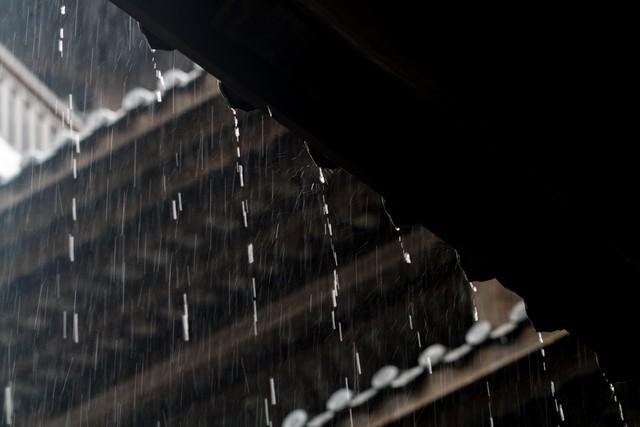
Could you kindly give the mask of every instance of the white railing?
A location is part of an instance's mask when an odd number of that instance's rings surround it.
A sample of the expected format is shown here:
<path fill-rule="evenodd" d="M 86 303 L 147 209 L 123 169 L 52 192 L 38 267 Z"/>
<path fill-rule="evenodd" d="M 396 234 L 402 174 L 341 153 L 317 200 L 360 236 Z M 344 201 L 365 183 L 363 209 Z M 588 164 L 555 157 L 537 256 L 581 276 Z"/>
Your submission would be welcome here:
<path fill-rule="evenodd" d="M 0 69 L 0 136 L 19 153 L 24 154 L 47 151 L 51 149 L 55 135 L 63 125 L 61 119 L 53 114 L 40 100 L 18 81 L 7 72 Z"/>

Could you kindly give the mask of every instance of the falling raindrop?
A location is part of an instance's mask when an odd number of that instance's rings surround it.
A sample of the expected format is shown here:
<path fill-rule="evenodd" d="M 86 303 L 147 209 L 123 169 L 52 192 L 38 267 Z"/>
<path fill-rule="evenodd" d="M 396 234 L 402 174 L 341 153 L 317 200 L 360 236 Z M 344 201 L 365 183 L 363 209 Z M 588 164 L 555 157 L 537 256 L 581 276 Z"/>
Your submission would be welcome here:
<path fill-rule="evenodd" d="M 254 263 L 254 254 L 253 245 L 254 244 L 250 243 L 247 248 L 248 261 L 250 265 Z"/>
<path fill-rule="evenodd" d="M 13 413 L 14 409 L 13 398 L 13 393 L 11 383 L 5 387 L 4 394 L 4 408 L 6 424 L 10 426 L 13 424 Z"/>
<path fill-rule="evenodd" d="M 171 213 L 172 211 L 172 219 L 175 221 L 179 220 L 178 219 L 178 214 L 176 206 L 176 201 L 174 200 L 176 199 L 172 200 Z"/>
<path fill-rule="evenodd" d="M 67 329 L 67 310 L 63 311 L 63 339 L 67 340 L 67 334 L 68 336 Z"/>
<path fill-rule="evenodd" d="M 75 246 L 74 240 L 74 236 L 70 234 L 68 237 L 69 258 L 69 260 L 72 262 L 76 261 L 75 260 L 75 250 L 74 246 Z"/>
<path fill-rule="evenodd" d="M 74 222 L 77 221 L 77 214 L 76 199 L 74 196 L 72 199 L 72 218 Z"/>
<path fill-rule="evenodd" d="M 187 294 L 183 292 L 183 313 L 181 317 L 182 322 L 183 340 L 186 342 L 190 341 L 189 328 L 189 313 L 187 301 Z"/>
<path fill-rule="evenodd" d="M 270 379 L 270 385 L 271 401 L 271 405 L 276 405 L 277 402 L 276 399 L 275 381 L 273 377 L 272 376 Z"/>
<path fill-rule="evenodd" d="M 73 312 L 73 340 L 75 344 L 79 343 L 79 324 L 78 313 Z"/>

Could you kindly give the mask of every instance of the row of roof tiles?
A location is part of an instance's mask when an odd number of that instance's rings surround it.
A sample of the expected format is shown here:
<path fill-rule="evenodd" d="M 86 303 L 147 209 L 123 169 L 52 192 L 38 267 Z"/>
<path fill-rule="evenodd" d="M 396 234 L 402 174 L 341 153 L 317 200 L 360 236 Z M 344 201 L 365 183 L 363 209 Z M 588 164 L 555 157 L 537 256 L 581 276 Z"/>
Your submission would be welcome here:
<path fill-rule="evenodd" d="M 350 389 L 346 387 L 337 390 L 327 399 L 325 411 L 312 417 L 305 409 L 295 409 L 287 415 L 282 423 L 282 427 L 318 427 L 328 424 L 341 414 L 365 405 L 385 389 L 397 390 L 407 387 L 426 374 L 431 375 L 435 369 L 465 362 L 473 352 L 487 343 L 497 341 L 505 344 L 528 320 L 524 302 L 521 301 L 514 305 L 510 311 L 508 321 L 494 328 L 486 319 L 474 323 L 465 336 L 465 342 L 455 348 L 448 349 L 444 345 L 437 343 L 430 345 L 418 355 L 416 366 L 404 370 L 392 365 L 384 366 L 373 375 L 370 381 L 370 388 L 356 394 Z"/>

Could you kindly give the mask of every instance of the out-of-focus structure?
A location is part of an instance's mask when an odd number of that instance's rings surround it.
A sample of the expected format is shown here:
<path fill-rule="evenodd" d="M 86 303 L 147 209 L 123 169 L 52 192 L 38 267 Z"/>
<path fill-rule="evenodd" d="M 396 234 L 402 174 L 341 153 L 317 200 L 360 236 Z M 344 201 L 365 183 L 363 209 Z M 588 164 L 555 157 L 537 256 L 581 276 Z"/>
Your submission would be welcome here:
<path fill-rule="evenodd" d="M 8 50 L 0 44 L 0 132 L 1 144 L 10 146 L 16 152 L 25 157 L 39 157 L 53 150 L 60 132 L 71 132 L 76 131 L 83 125 L 80 119 L 74 112 L 72 99 L 62 101 Z"/>
<path fill-rule="evenodd" d="M 420 226 L 399 232 L 390 222 L 378 195 L 345 172 L 322 168 L 314 163 L 301 139 L 265 115 L 230 111 L 215 79 L 198 68 L 188 73 L 176 70 L 165 73 L 161 95 L 139 88 L 126 94 L 118 111 L 100 110 L 89 114 L 78 137 L 68 137 L 42 161 L 24 164 L 15 177 L 0 187 L 0 305 L 0 379 L 5 386 L 5 417 L 17 425 L 57 426 L 195 426 L 215 424 L 235 426 L 370 425 L 429 423 L 436 425 L 517 425 L 513 420 L 530 420 L 532 426 L 558 422 L 561 418 L 619 420 L 618 409 L 592 355 L 561 332 L 538 335 L 528 323 L 520 299 L 494 281 L 469 285 L 454 250 Z M 576 402 L 583 396 L 565 395 L 562 388 L 587 378 L 606 396 L 588 413 Z"/>

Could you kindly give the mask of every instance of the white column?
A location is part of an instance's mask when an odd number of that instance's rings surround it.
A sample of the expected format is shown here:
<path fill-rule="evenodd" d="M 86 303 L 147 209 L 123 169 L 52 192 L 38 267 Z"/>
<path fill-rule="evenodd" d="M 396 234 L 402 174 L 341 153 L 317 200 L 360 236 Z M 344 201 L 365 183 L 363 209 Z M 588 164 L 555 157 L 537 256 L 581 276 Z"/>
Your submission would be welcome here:
<path fill-rule="evenodd" d="M 0 136 L 6 140 L 8 139 L 8 131 L 9 109 L 9 102 L 10 88 L 11 80 L 6 75 L 0 83 Z"/>
<path fill-rule="evenodd" d="M 51 123 L 52 125 L 51 117 L 48 111 L 44 115 L 42 122 L 40 123 L 41 129 L 41 134 L 40 149 L 45 150 L 49 150 L 53 141 L 52 140 L 54 137 L 51 132 Z"/>
<path fill-rule="evenodd" d="M 32 152 L 36 151 L 36 129 L 37 123 L 38 105 L 34 103 L 30 103 L 29 109 L 26 111 L 27 117 L 27 131 L 28 133 L 26 137 L 27 142 L 26 152 Z"/>
<path fill-rule="evenodd" d="M 18 88 L 14 101 L 14 114 L 13 118 L 14 122 L 14 134 L 15 136 L 14 141 L 9 141 L 19 153 L 24 153 L 26 147 L 25 146 L 24 142 L 25 135 L 23 135 L 23 126 L 24 104 L 25 98 L 21 88 Z"/>

